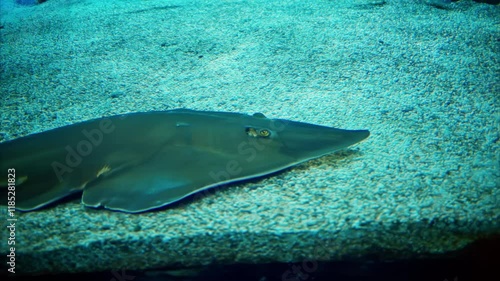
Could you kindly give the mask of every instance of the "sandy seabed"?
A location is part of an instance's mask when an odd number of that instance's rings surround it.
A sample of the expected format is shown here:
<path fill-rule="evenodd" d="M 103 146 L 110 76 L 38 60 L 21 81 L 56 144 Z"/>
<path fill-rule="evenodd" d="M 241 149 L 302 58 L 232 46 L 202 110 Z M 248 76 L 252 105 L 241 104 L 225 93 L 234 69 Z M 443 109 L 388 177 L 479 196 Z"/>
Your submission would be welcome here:
<path fill-rule="evenodd" d="M 138 215 L 88 209 L 73 201 L 40 211 L 18 214 L 19 226 L 16 232 L 19 271 L 28 273 L 101 271 L 116 268 L 144 269 L 168 265 L 190 266 L 214 263 L 299 261 L 305 258 L 317 260 L 340 260 L 347 256 L 362 256 L 381 248 L 392 258 L 424 256 L 457 250 L 479 238 L 500 232 L 500 160 L 499 7 L 461 0 L 440 9 L 421 1 L 184 1 L 76 1 L 50 0 L 42 5 L 23 8 L 2 0 L 0 39 L 0 98 L 1 114 L 0 140 L 7 140 L 93 118 L 131 112 L 182 108 L 249 113 L 260 112 L 271 118 L 281 118 L 348 129 L 370 129 L 370 138 L 349 150 L 311 161 L 271 177 L 215 189 L 201 199 L 188 200 L 174 207 Z"/>

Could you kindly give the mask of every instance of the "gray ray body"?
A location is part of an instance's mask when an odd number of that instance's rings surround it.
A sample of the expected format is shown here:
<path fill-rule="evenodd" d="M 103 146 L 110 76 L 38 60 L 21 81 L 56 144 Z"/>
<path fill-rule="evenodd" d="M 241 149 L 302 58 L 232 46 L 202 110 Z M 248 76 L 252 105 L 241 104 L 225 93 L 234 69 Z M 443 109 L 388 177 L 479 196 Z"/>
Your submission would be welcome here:
<path fill-rule="evenodd" d="M 179 109 L 170 111 L 135 113 L 87 121 L 0 143 L 0 168 L 2 172 L 2 202 L 6 202 L 8 183 L 6 173 L 8 169 L 15 169 L 16 185 L 15 195 L 16 209 L 26 211 L 38 209 L 76 192 L 83 191 L 82 204 L 91 207 L 99 207 L 133 213 L 145 211 L 170 204 L 198 191 L 227 183 L 266 175 L 314 158 L 322 156 L 362 141 L 369 136 L 368 130 L 345 130 L 280 119 L 269 119 L 258 113 L 252 116 L 238 113 L 212 112 Z"/>

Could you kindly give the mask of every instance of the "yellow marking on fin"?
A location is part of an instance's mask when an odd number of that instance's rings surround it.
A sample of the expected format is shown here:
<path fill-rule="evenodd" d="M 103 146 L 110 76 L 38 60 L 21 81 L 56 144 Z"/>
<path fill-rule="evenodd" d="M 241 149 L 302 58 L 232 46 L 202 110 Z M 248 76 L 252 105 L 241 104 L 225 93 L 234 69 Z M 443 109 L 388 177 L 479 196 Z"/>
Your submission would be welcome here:
<path fill-rule="evenodd" d="M 18 185 L 20 185 L 27 181 L 28 177 L 29 176 L 22 176 L 20 177 L 16 177 L 15 183 L 16 187 Z M 9 183 L 7 179 L 5 179 L 0 181 L 0 187 L 8 187 Z"/>
<path fill-rule="evenodd" d="M 108 165 L 107 165 L 105 165 L 97 172 L 96 177 L 99 177 L 104 174 L 112 170 L 111 169 Z"/>
<path fill-rule="evenodd" d="M 22 177 L 18 177 L 16 180 L 16 185 L 20 185 L 27 181 L 28 180 L 28 176 L 20 176 Z"/>

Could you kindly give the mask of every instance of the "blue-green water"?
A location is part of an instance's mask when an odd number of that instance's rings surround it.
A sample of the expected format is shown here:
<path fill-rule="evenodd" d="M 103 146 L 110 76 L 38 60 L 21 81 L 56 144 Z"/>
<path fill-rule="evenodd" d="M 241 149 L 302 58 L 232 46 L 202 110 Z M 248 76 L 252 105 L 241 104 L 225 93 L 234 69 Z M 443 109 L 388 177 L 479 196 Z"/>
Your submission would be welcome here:
<path fill-rule="evenodd" d="M 258 112 L 266 116 L 339 128 L 371 130 L 370 137 L 358 145 L 264 178 L 224 186 L 166 208 L 141 214 L 130 214 L 83 207 L 79 196 L 34 212 L 16 212 L 16 276 L 53 273 L 58 274 L 99 272 L 98 278 L 119 280 L 123 269 L 133 273 L 136 280 L 169 280 L 164 270 L 197 267 L 175 280 L 218 280 L 221 272 L 233 280 L 333 280 L 394 280 L 467 280 L 481 265 L 487 268 L 494 257 L 474 263 L 476 256 L 489 258 L 487 249 L 495 249 L 500 228 L 500 159 L 499 6 L 467 0 L 457 1 L 350 0 L 332 1 L 209 1 L 153 0 L 145 1 L 51 0 L 35 5 L 21 5 L 13 0 L 0 0 L 0 138 L 2 142 L 91 119 L 134 112 L 161 111 L 178 108 L 251 114 Z M 11 232 L 2 232 L 2 254 L 10 254 L 7 242 Z M 27 147 L 26 156 L 44 148 Z M 2 275 L 11 266 L 3 262 Z M 7 207 L 1 212 L 7 219 Z"/>

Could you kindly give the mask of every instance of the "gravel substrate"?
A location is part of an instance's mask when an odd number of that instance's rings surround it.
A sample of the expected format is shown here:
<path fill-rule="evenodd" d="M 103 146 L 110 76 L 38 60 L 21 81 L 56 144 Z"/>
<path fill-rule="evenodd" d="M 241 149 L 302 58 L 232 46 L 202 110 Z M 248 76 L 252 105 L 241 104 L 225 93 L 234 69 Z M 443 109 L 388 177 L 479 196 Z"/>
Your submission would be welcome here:
<path fill-rule="evenodd" d="M 139 270 L 164 266 L 192 266 L 213 264 L 340 260 L 374 255 L 386 259 L 425 257 L 457 250 L 480 238 L 500 232 L 500 49 L 500 7 L 463 0 L 440 8 L 425 1 L 392 0 L 380 1 L 275 1 L 267 0 L 245 1 L 97 1 L 50 0 L 40 5 L 23 8 L 2 0 L 0 39 L 0 108 L 0 142 L 93 118 L 131 112 L 183 108 L 250 113 L 261 112 L 270 118 L 282 118 L 348 129 L 369 129 L 372 135 L 359 146 L 300 165 L 269 177 L 218 188 L 163 209 L 138 215 L 85 208 L 76 200 L 34 212 L 16 214 L 16 272 L 25 274 L 87 272 L 125 268 Z M 7 231 L 2 231 L 1 254 L 7 255 Z"/>

